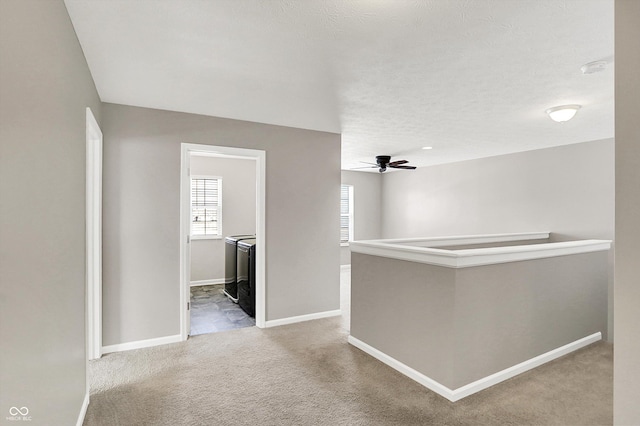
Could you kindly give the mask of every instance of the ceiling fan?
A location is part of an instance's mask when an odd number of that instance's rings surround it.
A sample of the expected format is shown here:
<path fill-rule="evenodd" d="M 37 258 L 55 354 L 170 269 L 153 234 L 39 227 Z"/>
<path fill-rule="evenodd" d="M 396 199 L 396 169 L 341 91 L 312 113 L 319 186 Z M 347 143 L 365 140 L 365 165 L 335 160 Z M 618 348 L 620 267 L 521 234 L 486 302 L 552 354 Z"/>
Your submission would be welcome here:
<path fill-rule="evenodd" d="M 411 166 L 403 165 L 410 161 L 404 160 L 399 160 L 391 162 L 391 156 L 385 155 L 377 155 L 376 158 L 376 164 L 372 163 L 364 163 L 371 164 L 371 166 L 363 167 L 358 168 L 378 168 L 380 173 L 386 172 L 387 168 L 403 169 L 412 170 L 416 169 L 416 166 Z"/>

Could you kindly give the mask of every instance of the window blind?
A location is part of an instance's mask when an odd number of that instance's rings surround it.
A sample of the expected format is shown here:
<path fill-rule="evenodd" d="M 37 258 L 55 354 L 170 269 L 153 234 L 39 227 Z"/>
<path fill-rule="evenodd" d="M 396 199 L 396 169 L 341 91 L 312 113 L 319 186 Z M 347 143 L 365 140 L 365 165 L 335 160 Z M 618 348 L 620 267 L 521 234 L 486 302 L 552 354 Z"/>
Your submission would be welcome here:
<path fill-rule="evenodd" d="M 217 236 L 222 234 L 221 229 L 221 179 L 217 178 L 191 178 L 191 235 L 196 236 L 203 236 L 210 235 Z"/>
<path fill-rule="evenodd" d="M 341 185 L 340 214 L 341 212 L 340 223 L 340 242 L 343 243 L 353 240 L 353 186 L 349 185 Z"/>

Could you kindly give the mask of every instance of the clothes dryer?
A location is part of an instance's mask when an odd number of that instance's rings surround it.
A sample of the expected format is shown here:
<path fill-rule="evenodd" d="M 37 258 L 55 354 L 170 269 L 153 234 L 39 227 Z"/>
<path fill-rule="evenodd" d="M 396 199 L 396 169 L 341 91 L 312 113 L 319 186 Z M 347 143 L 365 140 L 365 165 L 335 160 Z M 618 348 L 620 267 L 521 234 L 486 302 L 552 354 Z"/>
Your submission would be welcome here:
<path fill-rule="evenodd" d="M 241 235 L 229 236 L 225 238 L 225 282 L 224 293 L 229 299 L 235 303 L 238 303 L 237 286 L 237 246 L 238 242 L 247 239 L 255 239 L 255 235 Z"/>
<path fill-rule="evenodd" d="M 256 239 L 241 240 L 237 244 L 237 286 L 238 304 L 250 317 L 255 317 L 255 302 L 256 272 Z"/>

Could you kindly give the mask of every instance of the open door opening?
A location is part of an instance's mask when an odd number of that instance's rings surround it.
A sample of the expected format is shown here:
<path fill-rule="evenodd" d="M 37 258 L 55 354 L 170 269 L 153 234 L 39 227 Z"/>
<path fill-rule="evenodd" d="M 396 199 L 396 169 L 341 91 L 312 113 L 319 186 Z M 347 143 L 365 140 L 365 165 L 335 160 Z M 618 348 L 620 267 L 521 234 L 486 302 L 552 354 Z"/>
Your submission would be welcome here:
<path fill-rule="evenodd" d="M 264 232 L 265 216 L 264 193 L 265 151 L 204 145 L 182 144 L 181 198 L 181 332 L 183 340 L 192 335 L 252 326 L 265 327 L 265 273 Z"/>

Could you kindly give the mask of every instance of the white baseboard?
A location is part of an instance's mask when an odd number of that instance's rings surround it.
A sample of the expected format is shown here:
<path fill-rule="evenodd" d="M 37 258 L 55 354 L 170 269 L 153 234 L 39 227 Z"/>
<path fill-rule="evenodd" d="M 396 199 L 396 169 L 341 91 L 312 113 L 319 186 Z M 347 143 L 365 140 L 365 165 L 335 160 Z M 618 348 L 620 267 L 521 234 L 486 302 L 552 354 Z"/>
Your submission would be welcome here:
<path fill-rule="evenodd" d="M 194 281 L 190 281 L 190 287 L 197 286 L 213 285 L 218 284 L 222 284 L 226 283 L 224 278 L 220 278 L 218 279 L 198 280 Z"/>
<path fill-rule="evenodd" d="M 408 377 L 442 396 L 452 401 L 452 391 L 448 388 L 414 369 L 356 338 L 350 335 L 349 334 L 348 339 L 349 343 L 365 352 L 375 358 L 379 360 Z"/>
<path fill-rule="evenodd" d="M 89 392 L 88 389 L 85 395 L 81 409 L 76 423 L 76 426 L 81 426 L 83 425 L 86 414 L 89 405 L 90 395 L 89 397 Z"/>
<path fill-rule="evenodd" d="M 456 389 L 452 390 L 423 374 L 352 336 L 348 336 L 348 342 L 403 374 L 449 400 L 454 402 L 527 371 L 586 346 L 596 342 L 602 339 L 601 333 L 598 332 L 520 363 Z"/>
<path fill-rule="evenodd" d="M 317 313 L 285 318 L 274 320 L 267 320 L 265 326 L 266 328 L 278 326 L 312 320 L 330 317 L 337 316 L 341 315 L 341 311 L 339 308 L 338 310 L 326 311 Z"/>
<path fill-rule="evenodd" d="M 162 337 L 130 342 L 120 344 L 116 344 L 102 347 L 102 353 L 104 354 L 123 351 L 129 350 L 149 347 L 162 345 L 166 344 L 179 342 L 182 341 L 181 335 L 176 335 Z"/>

